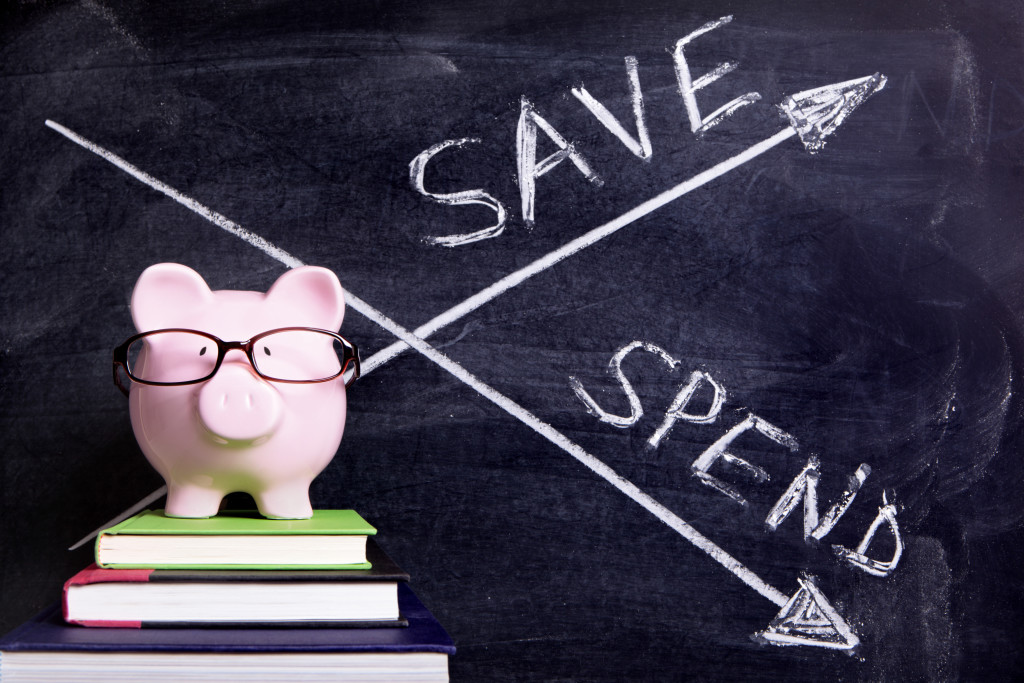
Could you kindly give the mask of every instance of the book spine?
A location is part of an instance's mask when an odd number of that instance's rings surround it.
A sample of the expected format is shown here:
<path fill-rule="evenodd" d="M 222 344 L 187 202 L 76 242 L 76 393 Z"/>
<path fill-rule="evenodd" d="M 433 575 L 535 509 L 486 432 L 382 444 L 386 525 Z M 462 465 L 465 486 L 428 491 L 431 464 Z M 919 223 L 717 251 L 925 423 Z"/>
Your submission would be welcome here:
<path fill-rule="evenodd" d="M 75 620 L 69 619 L 69 592 L 72 587 L 98 583 L 115 582 L 149 582 L 153 569 L 140 569 L 115 572 L 103 569 L 93 565 L 77 573 L 66 581 L 63 587 L 61 604 L 63 619 L 68 623 L 75 623 L 87 626 L 94 626 L 127 627 L 139 628 L 141 624 L 137 622 L 91 622 L 87 623 Z"/>

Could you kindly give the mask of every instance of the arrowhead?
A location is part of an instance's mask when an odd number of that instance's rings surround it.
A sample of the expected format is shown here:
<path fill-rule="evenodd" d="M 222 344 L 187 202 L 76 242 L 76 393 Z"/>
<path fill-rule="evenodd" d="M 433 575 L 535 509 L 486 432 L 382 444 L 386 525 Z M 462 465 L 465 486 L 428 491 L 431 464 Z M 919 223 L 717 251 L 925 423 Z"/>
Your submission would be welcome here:
<path fill-rule="evenodd" d="M 799 645 L 823 647 L 831 649 L 851 650 L 859 644 L 859 639 L 817 587 L 812 577 L 805 575 L 797 578 L 801 586 L 772 621 L 766 630 L 755 634 L 755 639 L 780 646 Z"/>
<path fill-rule="evenodd" d="M 788 118 L 791 125 L 797 132 L 806 148 L 813 153 L 824 147 L 824 138 L 833 132 L 843 123 L 847 116 L 870 96 L 884 87 L 887 81 L 887 77 L 876 72 L 874 75 L 801 92 L 787 97 L 779 106 Z"/>

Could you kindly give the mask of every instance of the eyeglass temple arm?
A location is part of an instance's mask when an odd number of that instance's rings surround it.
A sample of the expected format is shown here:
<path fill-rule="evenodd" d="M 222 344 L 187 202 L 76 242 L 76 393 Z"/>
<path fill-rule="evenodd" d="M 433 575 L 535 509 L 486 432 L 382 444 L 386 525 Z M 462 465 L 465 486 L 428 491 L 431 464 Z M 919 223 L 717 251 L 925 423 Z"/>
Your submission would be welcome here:
<path fill-rule="evenodd" d="M 113 365 L 113 375 L 114 383 L 123 394 L 127 397 L 129 396 L 129 389 L 125 387 L 120 378 L 118 371 L 119 367 L 121 367 L 120 363 L 115 361 Z"/>
<path fill-rule="evenodd" d="M 359 351 L 355 344 L 348 342 L 348 343 L 352 348 L 352 357 L 351 361 L 353 365 L 353 374 L 345 382 L 346 389 L 350 387 L 353 384 L 355 380 L 359 378 L 361 373 Z"/>

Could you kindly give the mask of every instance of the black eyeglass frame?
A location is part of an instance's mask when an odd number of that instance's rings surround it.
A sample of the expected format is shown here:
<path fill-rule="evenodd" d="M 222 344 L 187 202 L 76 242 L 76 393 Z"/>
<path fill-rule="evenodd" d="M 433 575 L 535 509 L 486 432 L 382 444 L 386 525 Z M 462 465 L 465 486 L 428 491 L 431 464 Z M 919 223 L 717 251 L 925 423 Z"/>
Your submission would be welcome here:
<path fill-rule="evenodd" d="M 213 335 L 202 331 L 184 328 L 168 328 L 148 331 L 133 335 L 113 350 L 113 376 L 115 385 L 128 397 L 130 391 L 121 382 L 117 368 L 122 368 L 130 380 L 140 384 L 154 386 L 181 386 L 201 383 L 209 380 L 219 371 L 228 350 L 240 350 L 244 352 L 252 368 L 260 377 L 269 381 L 290 384 L 310 384 L 331 381 L 343 375 L 352 364 L 354 369 L 352 376 L 344 383 L 347 389 L 360 375 L 360 361 L 357 347 L 339 334 L 328 330 L 309 327 L 285 327 L 266 331 L 244 341 L 224 341 Z M 254 346 L 259 340 L 276 333 L 292 331 L 311 331 L 328 335 L 341 343 L 344 353 L 341 368 L 336 374 L 328 377 L 311 380 L 292 380 L 270 377 L 259 370 L 253 354 Z M 218 349 L 218 357 L 211 371 L 205 376 L 198 379 L 172 382 L 164 382 L 142 379 L 134 375 L 129 368 L 128 351 L 131 345 L 137 341 L 151 335 L 170 332 L 189 333 L 206 338 L 216 344 Z"/>

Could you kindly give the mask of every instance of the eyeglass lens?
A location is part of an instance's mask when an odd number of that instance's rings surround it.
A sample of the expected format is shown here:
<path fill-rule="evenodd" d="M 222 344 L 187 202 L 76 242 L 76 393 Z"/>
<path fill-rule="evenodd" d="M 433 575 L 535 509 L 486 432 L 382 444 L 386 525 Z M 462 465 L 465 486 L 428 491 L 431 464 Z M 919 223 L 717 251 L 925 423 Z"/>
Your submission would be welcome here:
<path fill-rule="evenodd" d="M 258 371 L 267 378 L 294 381 L 311 381 L 336 376 L 341 370 L 345 351 L 341 343 L 333 336 L 312 330 L 292 330 L 272 333 L 258 339 L 253 348 L 253 359 Z"/>
<path fill-rule="evenodd" d="M 128 367 L 131 374 L 144 381 L 159 382 L 187 382 L 210 376 L 218 360 L 218 348 L 215 341 L 207 337 L 189 332 L 173 331 L 163 331 L 149 334 L 133 342 L 128 349 Z"/>

